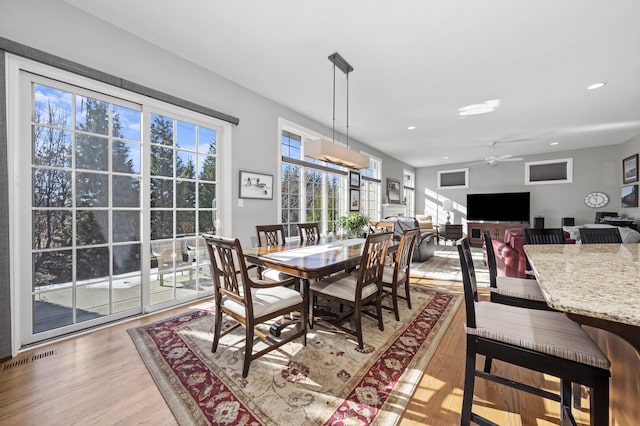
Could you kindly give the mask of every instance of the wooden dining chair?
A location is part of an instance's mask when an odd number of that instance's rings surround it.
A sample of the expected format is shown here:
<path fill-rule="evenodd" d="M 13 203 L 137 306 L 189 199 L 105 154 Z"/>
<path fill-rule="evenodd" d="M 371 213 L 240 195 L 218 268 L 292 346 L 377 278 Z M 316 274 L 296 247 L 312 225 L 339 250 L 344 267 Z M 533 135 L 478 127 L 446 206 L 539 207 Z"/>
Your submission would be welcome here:
<path fill-rule="evenodd" d="M 256 230 L 259 247 L 268 246 L 279 246 L 285 244 L 284 224 L 275 224 L 273 225 L 256 225 Z M 289 275 L 277 270 L 269 268 L 265 268 L 261 266 L 257 266 L 258 279 L 268 279 L 272 281 L 283 281 L 290 277 Z"/>
<path fill-rule="evenodd" d="M 496 257 L 490 231 L 483 231 L 485 246 L 487 257 L 487 265 L 489 270 L 490 294 L 490 300 L 493 302 L 534 309 L 553 310 L 547 303 L 536 279 L 526 279 L 514 277 L 498 276 L 497 272 Z M 470 251 L 469 240 L 462 240 L 463 249 Z M 474 268 L 473 264 L 469 263 L 469 268 Z"/>
<path fill-rule="evenodd" d="M 609 228 L 586 228 L 582 227 L 578 229 L 580 234 L 580 239 L 583 244 L 592 244 L 615 243 L 623 243 L 619 229 L 615 227 Z"/>
<path fill-rule="evenodd" d="M 565 244 L 567 241 L 562 228 L 524 228 L 523 231 L 525 245 L 530 244 Z"/>
<path fill-rule="evenodd" d="M 609 393 L 610 361 L 580 326 L 559 312 L 531 309 L 478 300 L 477 284 L 474 271 L 469 267 L 470 263 L 461 241 L 457 247 L 462 271 L 466 314 L 466 356 L 461 425 L 468 425 L 472 422 L 484 425 L 495 424 L 472 411 L 475 382 L 476 377 L 488 380 L 552 400 L 561 403 L 561 425 L 568 419 L 575 424 L 571 409 L 571 383 L 592 387 L 590 409 L 591 425 L 607 425 L 609 420 Z M 560 378 L 560 392 L 555 393 L 475 368 L 479 354 L 508 363 Z"/>
<path fill-rule="evenodd" d="M 300 243 L 302 244 L 306 242 L 317 242 L 320 240 L 320 236 L 319 227 L 318 223 L 298 223 L 297 225 L 300 238 Z"/>
<path fill-rule="evenodd" d="M 320 298 L 334 301 L 341 305 L 352 307 L 346 312 L 341 312 L 333 319 L 322 319 L 321 321 L 337 329 L 357 337 L 359 349 L 364 349 L 364 342 L 362 334 L 362 313 L 369 313 L 363 309 L 368 303 L 375 302 L 376 308 L 376 314 L 371 316 L 377 317 L 379 330 L 383 331 L 384 327 L 382 318 L 381 303 L 382 277 L 384 269 L 384 262 L 388 244 L 392 237 L 392 233 L 369 234 L 365 242 L 359 266 L 355 271 L 335 274 L 310 283 L 308 296 L 310 301 Z M 353 317 L 355 321 L 354 329 L 349 328 L 342 325 L 344 321 Z M 314 324 L 314 307 L 311 307 L 311 329 Z"/>
<path fill-rule="evenodd" d="M 278 245 L 282 245 L 285 243 L 285 239 L 284 224 L 275 224 L 273 225 L 256 225 L 256 229 L 259 247 L 265 246 Z"/>
<path fill-rule="evenodd" d="M 239 240 L 209 235 L 204 235 L 214 275 L 215 315 L 214 334 L 211 352 L 216 352 L 221 337 L 241 324 L 245 329 L 246 343 L 242 377 L 247 377 L 251 361 L 301 336 L 306 347 L 307 317 L 307 302 L 299 292 L 287 287 L 296 280 L 292 277 L 285 281 L 269 282 L 262 280 L 252 280 L 249 276 L 247 267 Z M 260 324 L 282 316 L 293 311 L 301 311 L 301 319 L 297 323 L 297 331 L 280 340 L 275 340 L 255 327 Z M 239 323 L 221 333 L 223 313 Z M 253 345 L 256 336 L 266 343 L 267 347 L 253 354 Z"/>
<path fill-rule="evenodd" d="M 392 308 L 382 306 L 385 308 L 390 309 L 394 312 L 396 321 L 400 321 L 398 303 L 398 298 L 406 300 L 408 308 L 412 310 L 410 295 L 410 268 L 412 255 L 417 238 L 420 233 L 420 228 L 405 230 L 402 235 L 394 258 L 393 264 L 385 266 L 382 279 L 383 295 L 390 294 L 392 298 Z M 402 285 L 404 288 L 404 297 L 398 295 L 398 290 Z"/>

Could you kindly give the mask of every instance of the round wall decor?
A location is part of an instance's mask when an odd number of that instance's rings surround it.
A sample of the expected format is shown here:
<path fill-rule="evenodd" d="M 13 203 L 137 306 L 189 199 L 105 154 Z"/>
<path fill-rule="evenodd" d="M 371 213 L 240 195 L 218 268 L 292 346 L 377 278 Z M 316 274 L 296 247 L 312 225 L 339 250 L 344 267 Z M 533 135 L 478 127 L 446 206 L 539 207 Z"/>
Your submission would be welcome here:
<path fill-rule="evenodd" d="M 608 204 L 609 200 L 608 196 L 602 192 L 593 192 L 588 194 L 585 198 L 585 203 L 588 207 L 595 208 L 600 208 L 605 206 Z"/>

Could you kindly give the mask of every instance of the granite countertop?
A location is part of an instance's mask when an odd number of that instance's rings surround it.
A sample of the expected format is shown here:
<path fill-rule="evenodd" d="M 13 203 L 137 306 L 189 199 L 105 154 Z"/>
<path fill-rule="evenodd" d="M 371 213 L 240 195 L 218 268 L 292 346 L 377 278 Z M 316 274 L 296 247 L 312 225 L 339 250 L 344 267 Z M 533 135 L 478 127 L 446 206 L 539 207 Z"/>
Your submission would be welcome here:
<path fill-rule="evenodd" d="M 640 326 L 640 268 L 638 244 L 565 244 L 561 245 L 529 245 L 524 248 L 548 304 L 558 310 L 577 314 L 636 326 Z"/>

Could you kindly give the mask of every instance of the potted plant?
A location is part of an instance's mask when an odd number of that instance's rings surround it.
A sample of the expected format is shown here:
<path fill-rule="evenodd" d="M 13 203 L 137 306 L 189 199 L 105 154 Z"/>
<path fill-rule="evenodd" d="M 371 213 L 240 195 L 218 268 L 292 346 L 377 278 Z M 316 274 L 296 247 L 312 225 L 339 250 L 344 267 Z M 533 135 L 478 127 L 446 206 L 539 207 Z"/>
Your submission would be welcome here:
<path fill-rule="evenodd" d="M 352 238 L 362 236 L 357 234 L 368 224 L 369 220 L 369 216 L 359 213 L 352 213 L 348 216 L 343 216 L 338 218 L 337 224 L 339 228 L 343 230 L 348 238 Z"/>

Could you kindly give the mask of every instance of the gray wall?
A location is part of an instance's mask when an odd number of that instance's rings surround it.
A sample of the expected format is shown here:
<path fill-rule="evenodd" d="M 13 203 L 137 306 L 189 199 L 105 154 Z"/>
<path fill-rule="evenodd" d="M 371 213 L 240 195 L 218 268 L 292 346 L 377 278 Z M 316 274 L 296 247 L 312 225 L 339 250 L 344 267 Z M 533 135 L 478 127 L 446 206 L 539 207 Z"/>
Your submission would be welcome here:
<path fill-rule="evenodd" d="M 226 201 L 232 204 L 232 229 L 227 234 L 240 238 L 243 244 L 250 244 L 256 224 L 279 222 L 277 215 L 278 197 L 271 201 L 257 200 L 244 200 L 244 207 L 238 207 L 238 170 L 249 170 L 277 175 L 278 153 L 277 118 L 281 117 L 326 135 L 331 135 L 331 129 L 221 77 L 150 44 L 78 10 L 59 0 L 23 0 L 19 2 L 3 2 L 0 17 L 0 37 L 31 47 L 98 70 L 228 114 L 240 118 L 240 124 L 232 129 L 232 195 Z M 0 329 L 0 358 L 7 355 L 9 322 L 3 317 L 9 313 L 9 278 L 7 204 L 0 199 L 0 301 L 1 322 Z M 382 178 L 392 177 L 402 181 L 402 168 L 414 169 L 356 140 L 350 140 L 350 148 L 365 151 L 382 159 Z M 0 148 L 5 154 L 0 156 L 0 181 L 2 198 L 7 196 L 6 168 L 6 142 Z M 2 141 L 6 140 L 6 132 L 0 126 Z M 328 52 L 317 52 L 322 56 Z"/>
<path fill-rule="evenodd" d="M 535 216 L 544 216 L 546 227 L 560 227 L 562 217 L 575 217 L 576 224 L 593 223 L 596 211 L 617 211 L 622 215 L 635 217 L 640 215 L 639 208 L 620 208 L 620 188 L 622 184 L 622 159 L 640 151 L 640 135 L 623 144 L 569 151 L 560 151 L 549 154 L 526 156 L 523 162 L 504 162 L 494 166 L 479 164 L 471 166 L 464 164 L 455 164 L 417 169 L 416 174 L 416 210 L 421 213 L 425 207 L 425 200 L 424 189 L 435 192 L 466 207 L 466 194 L 471 193 L 510 192 L 527 191 L 531 193 L 531 222 Z M 541 185 L 524 185 L 524 162 L 555 159 L 573 158 L 573 183 Z M 469 188 L 457 189 L 437 190 L 437 171 L 469 167 Z M 607 206 L 597 210 L 587 207 L 584 202 L 585 195 L 594 191 L 606 192 L 610 200 Z M 463 212 L 455 212 L 455 222 L 460 223 L 465 216 Z"/>

